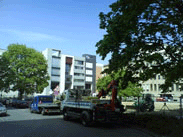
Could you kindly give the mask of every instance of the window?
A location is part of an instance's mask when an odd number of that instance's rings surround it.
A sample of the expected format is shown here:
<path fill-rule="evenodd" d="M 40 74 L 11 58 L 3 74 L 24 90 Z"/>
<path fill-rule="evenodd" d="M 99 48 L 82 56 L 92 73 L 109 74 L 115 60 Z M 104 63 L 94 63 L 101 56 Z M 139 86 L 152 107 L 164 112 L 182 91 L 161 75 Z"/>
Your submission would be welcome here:
<path fill-rule="evenodd" d="M 60 74 L 60 69 L 58 69 L 52 68 L 51 73 L 52 75 L 59 76 Z"/>
<path fill-rule="evenodd" d="M 172 91 L 174 91 L 174 83 L 172 86 Z"/>
<path fill-rule="evenodd" d="M 40 97 L 39 100 L 40 101 L 44 102 L 45 101 L 53 101 L 53 98 L 51 97 Z"/>
<path fill-rule="evenodd" d="M 149 84 L 146 84 L 146 90 L 149 91 Z"/>
<path fill-rule="evenodd" d="M 158 84 L 158 91 L 161 91 L 160 86 L 160 84 Z"/>
<path fill-rule="evenodd" d="M 77 60 L 76 59 L 75 64 L 82 65 L 85 63 L 82 61 Z"/>
<path fill-rule="evenodd" d="M 37 103 L 37 96 L 35 99 L 35 103 Z"/>
<path fill-rule="evenodd" d="M 52 67 L 60 67 L 60 59 L 58 58 L 52 58 Z"/>
<path fill-rule="evenodd" d="M 93 64 L 91 63 L 86 63 L 86 68 L 93 68 Z"/>
<path fill-rule="evenodd" d="M 86 77 L 86 81 L 88 82 L 92 82 L 92 77 Z"/>
<path fill-rule="evenodd" d="M 179 84 L 176 84 L 176 91 L 179 91 Z"/>
<path fill-rule="evenodd" d="M 86 70 L 86 75 L 92 75 L 93 73 L 93 71 L 91 70 Z"/>
<path fill-rule="evenodd" d="M 84 89 L 84 86 L 74 86 L 74 89 Z"/>
<path fill-rule="evenodd" d="M 158 79 L 160 80 L 160 75 L 158 75 Z"/>
<path fill-rule="evenodd" d="M 74 82 L 84 82 L 84 80 L 82 79 L 74 79 Z"/>
<path fill-rule="evenodd" d="M 71 64 L 66 64 L 66 68 L 65 72 L 67 75 L 70 74 L 71 66 Z"/>
<path fill-rule="evenodd" d="M 83 67 L 77 66 L 75 66 L 75 69 L 79 69 L 83 70 Z"/>
<path fill-rule="evenodd" d="M 154 86 L 154 91 L 157 91 L 157 87 L 155 83 Z"/>
<path fill-rule="evenodd" d="M 85 85 L 86 89 L 91 89 L 91 84 L 87 84 Z"/>
<path fill-rule="evenodd" d="M 153 89 L 152 84 L 150 84 L 150 89 L 152 92 Z"/>
<path fill-rule="evenodd" d="M 75 76 L 84 76 L 84 74 L 82 73 L 74 73 Z"/>

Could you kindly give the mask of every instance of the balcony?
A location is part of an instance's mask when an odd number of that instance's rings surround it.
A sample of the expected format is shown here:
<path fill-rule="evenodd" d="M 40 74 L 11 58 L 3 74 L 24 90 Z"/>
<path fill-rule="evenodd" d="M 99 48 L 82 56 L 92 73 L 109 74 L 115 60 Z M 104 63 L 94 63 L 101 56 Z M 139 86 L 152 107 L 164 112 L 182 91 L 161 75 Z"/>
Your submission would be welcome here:
<path fill-rule="evenodd" d="M 60 80 L 60 76 L 51 76 L 51 81 L 55 81 L 59 82 Z"/>
<path fill-rule="evenodd" d="M 74 72 L 77 73 L 85 73 L 85 70 L 83 69 L 74 69 Z"/>
<path fill-rule="evenodd" d="M 74 76 L 75 79 L 85 79 L 85 76 Z"/>

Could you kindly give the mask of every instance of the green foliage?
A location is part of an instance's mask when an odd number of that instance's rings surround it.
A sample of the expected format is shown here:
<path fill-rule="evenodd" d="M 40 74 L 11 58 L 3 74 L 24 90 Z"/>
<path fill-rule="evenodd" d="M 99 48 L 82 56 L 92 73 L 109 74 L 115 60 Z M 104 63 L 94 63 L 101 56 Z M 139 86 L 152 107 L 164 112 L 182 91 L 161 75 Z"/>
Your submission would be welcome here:
<path fill-rule="evenodd" d="M 83 95 L 82 100 L 87 101 L 89 101 L 93 99 L 98 99 L 98 97 L 85 96 L 84 97 Z"/>
<path fill-rule="evenodd" d="M 108 75 L 104 77 L 98 79 L 97 84 L 97 90 L 99 91 L 103 88 L 105 90 L 106 90 L 108 85 L 113 79 L 115 80 L 119 80 L 118 87 L 118 96 L 127 97 L 132 96 L 136 96 L 134 97 L 140 96 L 143 91 L 143 89 L 138 86 L 140 85 L 129 82 L 128 86 L 125 88 L 124 89 L 123 83 L 126 83 L 122 80 L 124 79 L 125 71 L 117 71 L 119 72 L 114 72 L 110 75 Z"/>
<path fill-rule="evenodd" d="M 127 86 L 129 80 L 133 83 L 140 81 L 145 81 L 152 77 L 156 74 L 160 74 L 165 77 L 165 85 L 161 86 L 161 87 L 165 93 L 169 87 L 171 87 L 172 83 L 179 81 L 183 76 L 183 64 L 182 60 L 183 44 L 183 5 L 182 0 L 142 0 L 138 1 L 134 0 L 118 0 L 118 1 L 110 5 L 111 10 L 109 13 L 105 14 L 101 12 L 99 15 L 100 19 L 100 28 L 106 30 L 107 34 L 104 35 L 103 39 L 96 43 L 97 52 L 104 60 L 108 53 L 112 53 L 111 59 L 109 61 L 109 74 L 120 69 L 126 68 L 126 72 L 124 78 L 125 83 L 122 83 Z"/>
<path fill-rule="evenodd" d="M 14 77 L 13 76 L 8 78 L 8 76 L 13 74 L 13 73 L 8 64 L 9 64 L 9 61 L 5 58 L 2 56 L 0 56 L 0 90 L 2 90 L 6 92 L 10 91 L 9 90 L 9 85 L 10 81 L 14 79 Z"/>
<path fill-rule="evenodd" d="M 122 90 L 120 90 L 119 95 L 120 96 L 128 97 L 132 96 L 136 97 L 141 96 L 142 91 L 143 93 L 143 88 L 139 87 L 139 85 L 129 82 L 129 83 L 126 89 Z"/>
<path fill-rule="evenodd" d="M 0 78 L 2 82 L 1 88 L 6 89 L 10 87 L 12 91 L 14 91 L 18 90 L 21 96 L 25 91 L 28 94 L 34 92 L 36 86 L 36 91 L 38 92 L 42 92 L 44 88 L 44 87 L 48 86 L 48 84 L 47 80 L 49 80 L 49 77 L 47 71 L 47 62 L 42 54 L 31 48 L 28 48 L 24 45 L 14 44 L 12 44 L 8 46 L 8 50 L 5 52 L 3 54 L 0 61 L 2 62 L 0 64 L 1 72 L 0 74 L 4 74 L 5 75 L 0 75 Z"/>
<path fill-rule="evenodd" d="M 107 88 L 107 86 L 111 81 L 112 80 L 110 76 L 109 75 L 98 79 L 96 86 L 97 84 L 97 90 L 99 91 L 103 89 L 106 90 Z"/>

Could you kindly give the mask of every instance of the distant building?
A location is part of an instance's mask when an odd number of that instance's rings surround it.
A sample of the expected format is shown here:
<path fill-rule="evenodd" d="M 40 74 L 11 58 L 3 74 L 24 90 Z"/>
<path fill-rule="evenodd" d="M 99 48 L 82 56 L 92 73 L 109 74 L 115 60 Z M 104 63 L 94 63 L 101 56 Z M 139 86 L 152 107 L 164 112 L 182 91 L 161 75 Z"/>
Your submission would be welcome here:
<path fill-rule="evenodd" d="M 46 58 L 48 62 L 48 72 L 50 76 L 51 79 L 49 81 L 49 86 L 45 88 L 47 94 L 51 88 L 52 91 L 57 85 L 59 85 L 61 94 L 64 90 L 69 89 L 89 89 L 93 92 L 95 92 L 95 85 L 96 61 L 96 56 L 87 54 L 82 55 L 82 57 L 78 57 L 74 56 L 61 54 L 61 50 L 49 49 L 48 48 L 42 52 L 43 54 Z"/>
<path fill-rule="evenodd" d="M 102 71 L 104 70 L 104 65 L 102 64 L 96 63 L 96 83 L 98 79 L 102 77 L 103 77 Z"/>
<path fill-rule="evenodd" d="M 165 80 L 160 74 L 157 74 L 155 77 L 148 80 L 142 83 L 142 88 L 144 89 L 144 93 L 149 93 L 154 94 L 157 98 L 158 96 L 162 96 L 165 95 L 161 93 L 162 91 L 162 89 L 160 89 L 160 85 L 163 84 L 164 84 Z M 168 94 L 173 96 L 173 98 L 178 100 L 178 99 L 183 93 L 183 89 L 181 92 L 180 85 L 176 84 L 173 84 L 171 88 L 169 88 L 169 92 L 165 93 L 168 95 Z"/>
<path fill-rule="evenodd" d="M 168 92 L 165 94 L 163 94 L 161 88 L 160 90 L 160 85 L 163 84 L 164 84 L 165 80 L 160 74 L 157 74 L 155 77 L 148 80 L 144 82 L 141 82 L 142 87 L 144 90 L 143 94 L 144 93 L 148 93 L 152 94 L 156 97 L 159 97 L 168 96 L 166 97 L 170 96 L 168 97 L 172 96 L 174 100 L 180 101 L 179 100 L 179 98 L 182 94 L 183 96 L 183 90 L 180 89 L 183 89 L 183 83 L 181 80 L 180 83 L 182 83 L 182 85 L 174 84 L 173 85 L 170 89 L 169 87 L 169 92 Z M 103 68 L 103 69 L 107 69 L 108 67 L 108 65 L 104 65 Z M 104 76 L 107 74 L 102 75 Z"/>

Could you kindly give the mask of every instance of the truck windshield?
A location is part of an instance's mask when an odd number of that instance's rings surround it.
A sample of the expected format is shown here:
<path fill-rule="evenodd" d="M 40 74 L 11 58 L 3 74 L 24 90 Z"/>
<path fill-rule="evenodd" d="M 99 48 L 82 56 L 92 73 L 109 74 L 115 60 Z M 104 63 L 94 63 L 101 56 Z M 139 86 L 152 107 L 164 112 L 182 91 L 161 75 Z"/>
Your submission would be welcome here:
<path fill-rule="evenodd" d="M 39 100 L 43 102 L 46 101 L 53 101 L 53 97 L 40 97 Z"/>

